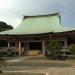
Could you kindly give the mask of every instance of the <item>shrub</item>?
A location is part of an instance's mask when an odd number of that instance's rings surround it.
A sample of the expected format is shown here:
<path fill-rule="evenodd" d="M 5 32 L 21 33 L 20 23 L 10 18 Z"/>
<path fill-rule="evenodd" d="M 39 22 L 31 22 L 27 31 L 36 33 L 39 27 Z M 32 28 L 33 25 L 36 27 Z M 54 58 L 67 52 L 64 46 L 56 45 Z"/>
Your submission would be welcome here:
<path fill-rule="evenodd" d="M 50 41 L 48 45 L 48 55 L 54 57 L 55 57 L 59 56 L 61 45 L 58 41 Z"/>
<path fill-rule="evenodd" d="M 71 54 L 74 55 L 75 55 L 75 44 L 71 45 L 70 49 L 69 49 Z"/>

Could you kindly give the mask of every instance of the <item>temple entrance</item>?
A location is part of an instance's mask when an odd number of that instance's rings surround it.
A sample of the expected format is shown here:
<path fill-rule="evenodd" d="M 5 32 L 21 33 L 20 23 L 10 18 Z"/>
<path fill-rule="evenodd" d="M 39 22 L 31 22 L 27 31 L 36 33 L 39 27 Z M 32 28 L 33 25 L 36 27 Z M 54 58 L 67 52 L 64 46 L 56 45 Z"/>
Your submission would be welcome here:
<path fill-rule="evenodd" d="M 42 54 L 42 42 L 29 42 L 29 55 L 38 55 Z"/>
<path fill-rule="evenodd" d="M 26 55 L 24 56 L 31 55 L 31 56 L 38 55 L 42 55 L 40 54 L 44 55 L 45 53 L 45 43 L 42 41 L 29 41 L 25 42 L 21 42 L 21 50 L 18 52 L 22 54 L 20 55 Z"/>
<path fill-rule="evenodd" d="M 40 50 L 41 52 L 42 48 L 42 42 L 30 42 L 29 45 L 29 49 L 32 50 Z"/>

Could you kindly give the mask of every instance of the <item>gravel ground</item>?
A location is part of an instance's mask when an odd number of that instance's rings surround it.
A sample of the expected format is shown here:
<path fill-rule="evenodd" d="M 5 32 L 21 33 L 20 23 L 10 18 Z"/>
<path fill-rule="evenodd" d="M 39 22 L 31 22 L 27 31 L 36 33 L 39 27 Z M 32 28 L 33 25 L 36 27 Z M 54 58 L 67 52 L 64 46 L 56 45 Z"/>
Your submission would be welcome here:
<path fill-rule="evenodd" d="M 75 75 L 75 59 L 60 60 L 55 60 L 47 59 L 46 57 L 40 56 L 42 57 L 39 56 L 37 57 L 31 57 L 25 58 L 27 57 L 22 57 L 22 59 L 20 58 L 18 58 L 22 61 L 14 62 L 16 61 L 12 62 L 6 62 L 5 65 L 1 66 L 0 69 L 4 71 L 29 71 L 38 72 L 36 71 L 41 72 L 48 72 L 49 74 L 50 75 Z"/>

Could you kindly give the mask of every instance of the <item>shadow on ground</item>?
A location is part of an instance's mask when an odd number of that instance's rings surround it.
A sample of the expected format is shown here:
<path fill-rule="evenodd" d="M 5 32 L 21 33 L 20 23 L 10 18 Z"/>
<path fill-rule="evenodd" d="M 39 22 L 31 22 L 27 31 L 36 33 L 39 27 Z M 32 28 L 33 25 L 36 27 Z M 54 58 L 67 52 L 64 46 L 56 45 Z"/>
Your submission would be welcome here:
<path fill-rule="evenodd" d="M 26 60 L 48 60 L 48 58 L 43 56 L 39 56 L 41 57 L 31 57 Z"/>

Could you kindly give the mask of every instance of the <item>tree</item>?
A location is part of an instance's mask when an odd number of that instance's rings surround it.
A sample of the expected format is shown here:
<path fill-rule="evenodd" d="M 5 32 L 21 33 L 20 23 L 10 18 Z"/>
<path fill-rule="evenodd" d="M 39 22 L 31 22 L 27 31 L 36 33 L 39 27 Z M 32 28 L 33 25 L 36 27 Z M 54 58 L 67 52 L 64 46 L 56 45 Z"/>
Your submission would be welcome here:
<path fill-rule="evenodd" d="M 0 31 L 4 31 L 9 30 L 14 28 L 10 25 L 8 25 L 4 22 L 0 21 Z M 0 48 L 0 66 L 3 65 L 4 65 L 4 61 L 3 56 Z M 0 75 L 2 72 L 2 70 L 0 70 Z M 5 44 L 3 41 L 1 45 L 4 44 Z"/>
<path fill-rule="evenodd" d="M 4 31 L 9 30 L 14 28 L 10 25 L 8 25 L 4 22 L 0 21 L 0 31 Z"/>

